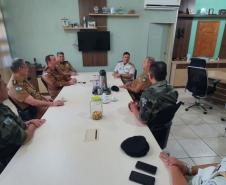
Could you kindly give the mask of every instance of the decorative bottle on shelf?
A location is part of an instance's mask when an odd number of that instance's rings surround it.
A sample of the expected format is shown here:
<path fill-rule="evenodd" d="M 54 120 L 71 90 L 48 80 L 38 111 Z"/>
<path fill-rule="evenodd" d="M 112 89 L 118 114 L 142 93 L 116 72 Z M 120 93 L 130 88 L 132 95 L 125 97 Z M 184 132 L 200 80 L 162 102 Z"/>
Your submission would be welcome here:
<path fill-rule="evenodd" d="M 84 15 L 83 20 L 83 27 L 86 28 L 86 17 Z"/>

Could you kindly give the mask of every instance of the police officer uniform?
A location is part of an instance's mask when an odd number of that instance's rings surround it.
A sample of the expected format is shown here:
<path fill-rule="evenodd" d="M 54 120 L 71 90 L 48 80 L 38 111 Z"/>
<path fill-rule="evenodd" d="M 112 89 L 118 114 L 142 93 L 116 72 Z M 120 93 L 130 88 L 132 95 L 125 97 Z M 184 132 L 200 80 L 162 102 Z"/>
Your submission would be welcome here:
<path fill-rule="evenodd" d="M 27 136 L 25 131 L 26 129 L 26 124 L 17 116 L 6 106 L 2 103 L 0 103 L 0 173 L 8 163 L 13 156 L 21 145 L 23 144 L 26 139 Z"/>
<path fill-rule="evenodd" d="M 72 66 L 68 61 L 64 61 L 62 62 L 61 62 L 58 64 L 56 66 L 57 71 L 64 74 L 70 74 L 72 72 L 76 72 Z"/>
<path fill-rule="evenodd" d="M 150 80 L 149 79 L 148 74 L 144 73 L 140 74 L 142 75 L 139 75 L 137 79 L 133 80 L 133 81 L 128 83 L 127 85 L 126 83 L 126 86 L 131 88 L 131 89 L 135 88 L 138 84 L 139 86 L 139 92 L 141 92 L 148 88 L 151 84 Z M 134 90 L 130 90 L 132 91 Z"/>
<path fill-rule="evenodd" d="M 29 109 L 29 107 L 33 107 L 25 102 L 25 100 L 28 96 L 32 96 L 34 99 L 47 101 L 34 86 L 29 82 L 25 79 L 22 79 L 16 78 L 13 74 L 7 86 L 9 90 L 8 89 L 8 94 L 10 97 L 22 110 Z M 43 115 L 47 108 L 48 107 L 36 107 L 37 109 L 37 114 L 31 117 L 34 118 L 39 118 Z"/>
<path fill-rule="evenodd" d="M 169 106 L 174 105 L 176 104 L 178 96 L 178 92 L 175 90 L 174 90 L 172 86 L 168 84 L 166 80 L 162 80 L 164 81 L 157 82 L 157 83 L 152 85 L 148 88 L 142 93 L 141 98 L 139 103 L 140 111 L 140 115 L 141 120 L 148 122 L 160 111 Z"/>
<path fill-rule="evenodd" d="M 116 72 L 120 74 L 132 74 L 130 75 L 134 76 L 135 70 L 134 66 L 130 63 L 129 62 L 126 64 L 123 63 L 123 61 L 119 61 L 114 70 L 114 72 Z M 128 81 L 128 79 L 125 79 L 125 81 Z"/>
<path fill-rule="evenodd" d="M 57 69 L 51 69 L 47 67 L 44 71 L 43 79 L 46 83 L 47 84 L 49 93 L 52 98 L 55 98 L 59 93 L 65 84 L 69 82 L 68 81 L 72 80 L 71 79 L 70 75 L 64 75 L 61 73 L 59 73 Z"/>
<path fill-rule="evenodd" d="M 137 79 L 136 79 L 131 82 L 129 82 L 125 85 L 128 90 L 130 94 L 133 98 L 135 101 L 139 101 L 140 99 L 140 97 L 143 91 L 148 88 L 151 84 L 150 80 L 149 79 L 148 74 L 143 72 L 141 75 L 139 75 Z M 136 89 L 136 92 L 133 90 Z"/>

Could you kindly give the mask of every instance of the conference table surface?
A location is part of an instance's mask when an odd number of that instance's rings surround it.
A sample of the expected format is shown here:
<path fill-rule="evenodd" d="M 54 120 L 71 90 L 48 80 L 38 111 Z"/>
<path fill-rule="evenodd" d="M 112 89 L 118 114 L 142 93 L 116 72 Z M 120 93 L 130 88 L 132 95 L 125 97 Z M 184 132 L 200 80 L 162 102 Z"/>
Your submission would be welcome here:
<path fill-rule="evenodd" d="M 64 184 L 71 185 L 130 185 L 137 184 L 129 180 L 129 175 L 132 170 L 145 173 L 136 169 L 134 164 L 139 160 L 159 167 L 155 176 L 156 181 L 155 185 L 166 185 L 171 184 L 170 181 L 169 173 L 159 158 L 159 154 L 161 150 L 148 128 L 137 121 L 128 108 L 128 103 L 131 99 L 127 91 L 121 88 L 119 92 L 112 92 L 111 97 L 115 97 L 118 101 L 108 103 L 103 105 L 103 119 L 97 121 L 90 119 L 90 100 L 92 88 L 91 80 L 93 75 L 99 73 L 81 73 L 76 77 L 79 82 L 86 82 L 86 84 L 78 83 L 72 86 L 64 87 L 56 99 L 66 99 L 65 105 L 60 107 L 50 107 L 43 116 L 47 121 L 43 126 L 36 130 L 35 134 L 32 140 L 21 147 L 0 176 L 0 185 L 60 185 Z M 136 135 L 144 135 L 150 146 L 150 150 L 146 156 L 139 158 L 132 158 L 125 154 L 120 148 L 120 144 L 127 138 Z M 98 129 L 98 140 L 90 141 L 85 136 L 89 129 Z M 122 85 L 121 80 L 113 78 L 110 72 L 107 74 L 108 86 L 117 85 Z"/>

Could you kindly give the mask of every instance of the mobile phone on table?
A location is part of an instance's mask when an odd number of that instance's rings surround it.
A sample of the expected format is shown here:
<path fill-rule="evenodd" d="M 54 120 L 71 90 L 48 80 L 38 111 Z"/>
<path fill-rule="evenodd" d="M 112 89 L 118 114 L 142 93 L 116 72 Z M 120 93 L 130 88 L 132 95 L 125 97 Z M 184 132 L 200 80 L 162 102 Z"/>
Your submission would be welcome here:
<path fill-rule="evenodd" d="M 142 170 L 148 173 L 155 175 L 157 170 L 157 167 L 140 161 L 138 161 L 135 166 L 137 169 Z"/>
<path fill-rule="evenodd" d="M 155 183 L 155 178 L 151 176 L 144 174 L 134 171 L 131 171 L 131 173 L 129 177 L 129 180 L 136 182 L 140 184 L 147 185 L 154 185 Z"/>

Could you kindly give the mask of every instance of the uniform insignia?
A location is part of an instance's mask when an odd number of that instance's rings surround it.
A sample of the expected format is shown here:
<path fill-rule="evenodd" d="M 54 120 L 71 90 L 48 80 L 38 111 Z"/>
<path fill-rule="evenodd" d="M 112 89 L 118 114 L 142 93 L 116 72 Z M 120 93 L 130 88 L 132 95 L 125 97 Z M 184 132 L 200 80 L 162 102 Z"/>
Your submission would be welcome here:
<path fill-rule="evenodd" d="M 141 98 L 142 106 L 146 105 L 147 101 L 147 99 L 143 98 Z"/>
<path fill-rule="evenodd" d="M 145 82 L 146 82 L 146 78 L 143 78 L 142 81 Z"/>
<path fill-rule="evenodd" d="M 16 86 L 15 90 L 16 88 L 16 92 L 19 92 L 23 90 L 24 89 L 20 86 Z"/>
<path fill-rule="evenodd" d="M 10 125 L 14 122 L 13 119 L 12 119 L 9 117 L 8 117 L 2 122 L 6 125 Z"/>

